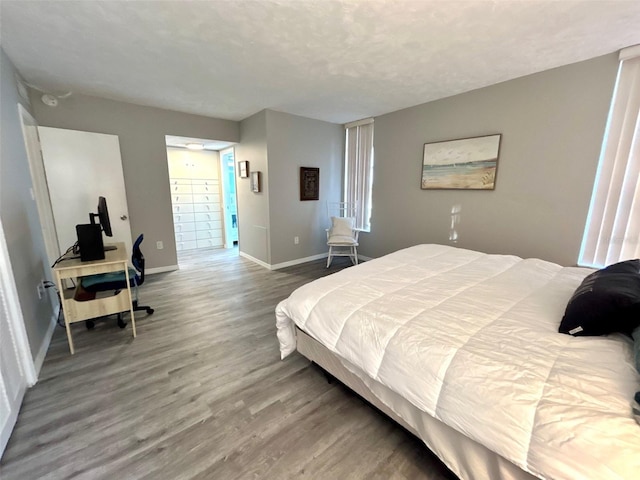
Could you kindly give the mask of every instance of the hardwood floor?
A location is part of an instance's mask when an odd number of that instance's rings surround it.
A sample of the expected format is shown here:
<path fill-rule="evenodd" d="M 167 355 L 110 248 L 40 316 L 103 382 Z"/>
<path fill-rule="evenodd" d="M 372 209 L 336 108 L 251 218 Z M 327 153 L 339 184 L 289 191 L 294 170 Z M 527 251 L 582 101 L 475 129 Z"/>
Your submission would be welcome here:
<path fill-rule="evenodd" d="M 296 353 L 281 362 L 275 332 L 275 306 L 298 286 L 347 266 L 349 259 L 337 259 L 328 271 L 322 260 L 273 272 L 237 256 L 237 250 L 207 250 L 180 255 L 180 271 L 148 276 L 140 291 L 140 302 L 156 309 L 151 317 L 140 311 L 136 317 L 138 338 L 131 338 L 130 326 L 121 331 L 114 316 L 97 322 L 94 330 L 88 331 L 81 322 L 72 327 L 77 354 L 70 356 L 63 327 L 57 328 L 37 384 L 27 392 L 15 429 L 0 464 L 0 476 L 3 480 L 58 479 L 283 479 L 290 478 L 333 479 L 431 479 L 456 478 L 417 439 L 337 382 L 328 383 L 321 370 Z"/>

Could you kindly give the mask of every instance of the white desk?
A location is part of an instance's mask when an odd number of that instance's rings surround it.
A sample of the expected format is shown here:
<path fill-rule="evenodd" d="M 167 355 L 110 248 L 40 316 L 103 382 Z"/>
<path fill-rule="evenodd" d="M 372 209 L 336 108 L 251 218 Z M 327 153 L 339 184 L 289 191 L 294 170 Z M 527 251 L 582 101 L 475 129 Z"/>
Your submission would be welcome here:
<path fill-rule="evenodd" d="M 133 337 L 136 337 L 136 331 L 130 284 L 127 281 L 127 288 L 116 295 L 79 302 L 74 300 L 75 290 L 64 289 L 64 279 L 75 278 L 91 275 L 120 271 L 124 271 L 127 277 L 128 265 L 128 258 L 124 243 L 120 242 L 115 244 L 118 249 L 105 252 L 105 259 L 83 262 L 78 258 L 70 258 L 73 254 L 68 254 L 53 268 L 61 299 L 70 351 L 74 355 L 74 347 L 70 328 L 70 324 L 102 316 L 128 311 L 130 312 Z"/>

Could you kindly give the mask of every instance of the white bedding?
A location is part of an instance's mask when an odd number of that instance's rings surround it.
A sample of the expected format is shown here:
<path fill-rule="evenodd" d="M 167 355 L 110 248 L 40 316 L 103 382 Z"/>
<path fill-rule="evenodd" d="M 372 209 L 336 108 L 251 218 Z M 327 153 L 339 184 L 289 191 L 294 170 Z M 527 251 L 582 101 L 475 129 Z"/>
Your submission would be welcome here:
<path fill-rule="evenodd" d="M 633 365 L 630 340 L 620 334 L 607 337 L 573 337 L 557 333 L 558 325 L 571 294 L 590 270 L 578 268 L 565 268 L 542 260 L 492 255 L 438 245 L 418 245 L 323 278 L 301 287 L 276 307 L 278 335 L 283 358 L 296 349 L 294 322 L 318 341 L 374 379 L 409 400 L 413 405 L 533 474 L 543 478 L 566 479 L 625 479 L 640 478 L 640 428 L 631 416 L 631 398 L 640 385 L 640 378 Z"/>

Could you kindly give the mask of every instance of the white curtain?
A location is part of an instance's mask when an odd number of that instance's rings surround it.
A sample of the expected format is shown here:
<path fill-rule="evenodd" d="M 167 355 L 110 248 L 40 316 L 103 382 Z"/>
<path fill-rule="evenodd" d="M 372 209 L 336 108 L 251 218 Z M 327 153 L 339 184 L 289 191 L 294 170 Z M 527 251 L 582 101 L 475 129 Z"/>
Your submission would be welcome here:
<path fill-rule="evenodd" d="M 373 119 L 365 120 L 346 125 L 345 178 L 344 201 L 355 206 L 356 215 L 355 228 L 370 232 L 371 200 L 373 173 L 373 134 L 374 130 Z"/>
<path fill-rule="evenodd" d="M 580 265 L 601 267 L 620 261 L 640 257 L 640 45 L 622 50 L 620 54 L 620 66 L 604 139 L 593 193 L 579 260 Z"/>

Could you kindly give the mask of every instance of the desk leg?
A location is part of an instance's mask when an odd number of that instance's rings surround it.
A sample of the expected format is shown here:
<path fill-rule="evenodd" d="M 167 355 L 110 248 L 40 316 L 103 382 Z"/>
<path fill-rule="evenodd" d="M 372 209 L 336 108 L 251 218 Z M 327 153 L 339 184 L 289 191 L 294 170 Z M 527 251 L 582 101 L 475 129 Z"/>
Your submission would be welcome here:
<path fill-rule="evenodd" d="M 134 308 L 133 310 L 132 296 L 130 283 L 131 282 L 127 281 L 127 288 L 129 297 L 129 306 L 131 321 L 133 337 L 135 338 L 137 335 L 135 323 Z M 125 261 L 125 278 L 129 279 L 128 278 L 128 265 Z"/>
<path fill-rule="evenodd" d="M 75 353 L 74 348 L 72 337 L 70 329 L 70 325 L 66 318 L 65 319 L 65 326 L 69 344 L 70 352 L 73 355 Z"/>
<path fill-rule="evenodd" d="M 56 278 L 60 296 L 61 302 L 60 307 L 63 311 L 64 318 L 65 322 L 65 327 L 67 335 L 70 352 L 73 356 L 74 352 L 74 347 L 71 333 L 69 320 L 68 316 L 69 314 L 68 310 L 64 308 L 65 301 L 64 296 L 64 285 L 62 280 L 60 277 L 59 272 L 56 271 Z"/>

